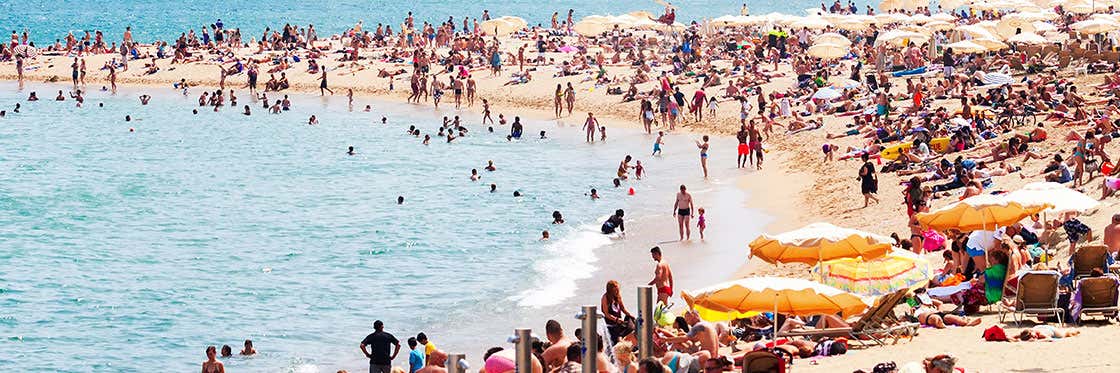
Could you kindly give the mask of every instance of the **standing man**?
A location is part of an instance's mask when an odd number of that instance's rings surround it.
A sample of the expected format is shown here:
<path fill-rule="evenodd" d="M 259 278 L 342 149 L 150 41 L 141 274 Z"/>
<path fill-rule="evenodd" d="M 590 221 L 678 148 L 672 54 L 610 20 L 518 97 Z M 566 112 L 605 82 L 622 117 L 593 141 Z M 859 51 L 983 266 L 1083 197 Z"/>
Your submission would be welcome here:
<path fill-rule="evenodd" d="M 751 150 L 748 144 L 748 133 L 746 125 L 744 123 L 736 136 L 739 143 L 737 149 L 738 156 L 737 159 L 737 168 L 744 168 L 748 158 L 750 156 Z M 753 164 L 753 157 L 752 162 Z"/>
<path fill-rule="evenodd" d="M 668 263 L 663 260 L 661 249 L 656 246 L 650 250 L 652 258 L 657 264 L 654 273 L 654 278 L 647 284 L 654 286 L 657 290 L 658 301 L 667 305 L 669 299 L 673 293 L 673 285 L 674 285 L 672 273 Z"/>
<path fill-rule="evenodd" d="M 692 196 L 687 191 L 685 185 L 681 185 L 674 204 L 674 214 L 677 218 L 679 227 L 680 240 L 690 239 L 690 218 L 692 214 L 693 208 Z"/>
<path fill-rule="evenodd" d="M 398 354 L 401 346 L 398 340 L 392 335 L 383 331 L 384 326 L 382 320 L 378 320 L 373 323 L 375 331 L 364 338 L 360 345 L 363 354 L 370 359 L 370 373 L 391 373 L 392 361 Z M 393 350 L 390 354 L 390 345 L 393 345 Z"/>

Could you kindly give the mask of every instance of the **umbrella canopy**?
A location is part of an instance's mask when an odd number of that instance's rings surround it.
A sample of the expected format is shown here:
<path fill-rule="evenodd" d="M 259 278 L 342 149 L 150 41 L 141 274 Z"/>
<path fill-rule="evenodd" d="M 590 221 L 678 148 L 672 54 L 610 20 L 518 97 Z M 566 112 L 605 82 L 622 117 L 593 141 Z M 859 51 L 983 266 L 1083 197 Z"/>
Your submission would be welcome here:
<path fill-rule="evenodd" d="M 25 58 L 33 58 L 37 57 L 40 53 L 38 49 L 28 45 L 22 44 L 18 45 L 12 49 L 14 56 L 21 56 Z"/>
<path fill-rule="evenodd" d="M 718 284 L 689 292 L 683 292 L 682 296 L 690 307 L 698 311 L 703 319 L 710 321 L 720 321 L 731 320 L 746 317 L 747 312 L 773 312 L 789 315 L 804 316 L 839 313 L 846 317 L 855 315 L 867 308 L 867 304 L 858 296 L 820 283 L 799 279 L 771 277 L 752 277 Z"/>
<path fill-rule="evenodd" d="M 1120 29 L 1120 24 L 1113 22 L 1098 19 L 1096 20 L 1088 20 L 1075 23 L 1069 26 L 1073 30 L 1085 34 L 1098 34 Z"/>
<path fill-rule="evenodd" d="M 853 43 L 846 37 L 838 33 L 831 32 L 829 33 L 824 33 L 816 36 L 812 38 L 813 43 L 821 44 L 825 43 L 838 45 L 845 46 L 849 46 Z"/>
<path fill-rule="evenodd" d="M 1019 33 L 1031 32 L 1035 31 L 1034 25 L 1031 21 L 1027 20 L 1011 18 L 1006 18 L 997 23 L 996 33 L 1004 38 L 1008 38 Z"/>
<path fill-rule="evenodd" d="M 929 22 L 924 25 L 927 28 L 938 31 L 943 31 L 955 28 L 957 25 L 944 21 L 934 20 Z"/>
<path fill-rule="evenodd" d="M 918 0 L 883 0 L 880 4 L 879 9 L 883 11 L 904 10 L 912 11 L 917 9 L 918 5 Z"/>
<path fill-rule="evenodd" d="M 840 29 L 851 31 L 860 31 L 865 30 L 870 28 L 871 23 L 866 20 L 857 19 L 849 18 L 844 18 L 833 22 L 834 26 Z"/>
<path fill-rule="evenodd" d="M 822 18 L 810 16 L 811 17 L 805 17 L 788 25 L 792 28 L 799 29 L 803 28 L 812 29 L 824 29 L 832 26 L 832 24 Z"/>
<path fill-rule="evenodd" d="M 940 21 L 949 22 L 954 22 L 957 18 L 956 16 L 946 13 L 937 13 L 930 16 L 931 19 Z M 942 7 L 945 7 L 943 0 Z"/>
<path fill-rule="evenodd" d="M 967 54 L 982 53 L 988 50 L 985 46 L 978 44 L 970 40 L 964 40 L 957 42 L 948 44 L 943 47 L 948 49 L 952 49 L 952 53 L 957 54 Z"/>
<path fill-rule="evenodd" d="M 959 8 L 971 2 L 971 0 L 940 0 L 939 5 L 942 10 L 950 10 L 954 9 Z"/>
<path fill-rule="evenodd" d="M 876 44 L 880 44 L 887 43 L 898 46 L 904 46 L 908 42 L 917 44 L 921 44 L 929 40 L 929 36 L 924 34 L 910 31 L 898 30 L 897 29 L 885 32 L 881 34 L 876 39 Z"/>
<path fill-rule="evenodd" d="M 938 230 L 957 229 L 968 232 L 978 230 L 993 229 L 998 226 L 1009 226 L 1048 207 L 1050 205 L 1025 207 L 1018 202 L 1010 200 L 1003 196 L 991 195 L 984 194 L 971 197 L 929 212 L 917 214 L 917 218 L 922 227 Z"/>
<path fill-rule="evenodd" d="M 838 59 L 848 54 L 849 48 L 846 46 L 828 43 L 821 43 L 810 46 L 807 51 L 807 54 L 811 56 L 823 59 Z"/>
<path fill-rule="evenodd" d="M 770 263 L 800 263 L 813 264 L 833 259 L 858 257 L 873 258 L 881 256 L 890 250 L 893 240 L 888 237 L 857 230 L 839 227 L 825 223 L 814 223 L 799 229 L 772 236 L 764 234 L 749 244 L 752 255 Z"/>
<path fill-rule="evenodd" d="M 978 38 L 997 39 L 993 32 L 987 28 L 975 24 L 973 25 L 969 25 L 963 26 L 956 28 L 956 30 L 967 36 L 975 39 Z"/>
<path fill-rule="evenodd" d="M 1041 207 L 1051 206 L 1045 211 L 1058 213 L 1075 211 L 1082 213 L 1096 208 L 1100 205 L 1099 201 L 1080 192 L 1069 188 L 1062 184 L 1051 182 L 1036 182 L 1028 184 L 1021 189 L 1007 194 L 1006 199 L 1016 202 L 1024 206 L 1032 207 L 1043 206 Z"/>
<path fill-rule="evenodd" d="M 1057 27 L 1047 22 L 1041 21 L 1036 21 L 1031 24 L 1035 27 L 1035 32 L 1040 34 L 1048 32 L 1057 31 Z"/>
<path fill-rule="evenodd" d="M 977 39 L 970 40 L 974 43 L 982 46 L 988 51 L 995 51 L 1004 49 L 1008 48 L 1008 45 L 995 39 L 990 39 L 983 38 Z"/>
<path fill-rule="evenodd" d="M 1030 32 L 1026 32 L 1013 36 L 1007 39 L 1007 41 L 1012 44 L 1027 45 L 1041 45 L 1050 43 L 1047 39 L 1040 35 Z"/>
<path fill-rule="evenodd" d="M 488 35 L 502 36 L 510 34 L 527 26 L 527 22 L 518 17 L 506 16 L 482 22 L 479 26 L 479 29 L 484 33 Z"/>
<path fill-rule="evenodd" d="M 824 87 L 817 90 L 810 98 L 816 99 L 829 100 L 841 97 L 842 96 L 842 92 L 836 89 L 829 87 Z"/>
<path fill-rule="evenodd" d="M 856 258 L 841 259 L 823 262 L 815 269 L 821 273 L 822 283 L 847 291 L 863 295 L 882 295 L 905 288 L 909 288 L 927 283 L 933 276 L 932 268 L 928 260 L 909 251 L 897 249 L 880 258 L 867 261 Z"/>

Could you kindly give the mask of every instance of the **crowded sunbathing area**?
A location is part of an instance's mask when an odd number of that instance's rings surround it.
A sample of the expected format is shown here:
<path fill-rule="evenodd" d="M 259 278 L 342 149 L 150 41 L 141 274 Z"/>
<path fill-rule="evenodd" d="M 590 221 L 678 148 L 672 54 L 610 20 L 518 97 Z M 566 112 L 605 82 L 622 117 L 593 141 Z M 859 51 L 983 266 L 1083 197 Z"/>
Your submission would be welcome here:
<path fill-rule="evenodd" d="M 412 285 L 347 307 L 362 319 L 340 320 L 333 337 L 314 350 L 332 357 L 310 372 L 533 373 L 920 372 L 1119 372 L 1120 314 L 1120 154 L 1112 143 L 1120 129 L 1120 0 L 888 0 L 869 4 L 837 1 L 790 13 L 753 14 L 750 1 L 729 14 L 706 14 L 688 1 L 658 2 L 617 14 L 592 14 L 560 2 L 543 4 L 552 16 L 523 18 L 496 8 L 434 19 L 395 13 L 337 30 L 296 23 L 243 27 L 231 21 L 190 20 L 205 26 L 156 35 L 130 27 L 46 34 L 33 28 L 12 31 L 10 42 L 0 46 L 0 77 L 15 94 L 0 101 L 0 126 L 37 113 L 115 123 L 102 129 L 143 142 L 163 132 L 156 110 L 173 111 L 175 117 L 269 125 L 284 122 L 297 143 L 322 145 L 339 159 L 377 158 L 372 168 L 404 164 L 396 171 L 375 176 L 392 199 L 338 202 L 329 213 L 391 215 L 379 224 L 409 226 L 402 249 L 355 248 L 318 265 L 375 261 L 459 226 L 483 227 L 451 238 L 452 245 L 554 247 L 560 258 L 586 256 L 566 241 L 583 233 L 599 255 L 587 263 L 555 265 L 542 273 L 572 267 L 570 292 L 541 310 L 485 293 L 528 281 L 518 277 L 482 287 L 485 277 L 537 263 L 472 267 L 480 254 L 463 249 L 462 257 L 434 259 L 405 271 L 388 262 L 365 271 L 399 271 Z M 219 340 L 196 337 L 170 352 L 204 373 L 278 370 L 259 361 L 292 359 L 269 348 L 297 349 L 306 336 L 294 331 L 251 332 L 240 355 Z M 443 297 L 456 291 L 480 294 L 470 312 L 494 317 L 481 323 L 454 313 L 464 304 L 400 306 L 392 298 Z M 282 260 L 297 260 L 323 248 L 299 249 L 248 270 L 254 276 L 275 272 L 277 287 L 304 274 L 281 280 Z M 324 184 L 311 196 L 252 214 L 287 213 L 339 191 Z M 576 174 L 504 176 L 529 169 L 574 169 L 594 164 L 587 183 Z M 393 129 L 370 136 L 399 142 L 381 147 L 352 131 L 358 126 Z M 312 306 L 293 305 L 269 312 L 298 312 L 301 319 L 329 318 Z M 281 157 L 306 148 L 247 144 L 254 151 Z M 363 277 L 329 277 L 359 287 L 399 287 Z M 444 262 L 477 269 L 454 281 L 426 273 L 455 271 Z M 52 151 L 52 143 L 23 146 L 0 142 L 10 153 Z M 718 278 L 699 277 L 713 260 L 735 267 Z M 540 226 L 526 222 L 530 206 L 554 212 Z M 488 217 L 522 212 L 499 229 L 484 228 Z M 348 138 L 333 142 L 299 131 L 344 132 Z M 427 213 L 400 215 L 441 198 L 446 205 Z M 319 215 L 300 224 L 328 231 L 332 225 Z M 161 175 L 133 154 L 137 174 Z M 562 151 L 594 154 L 586 158 L 544 159 Z M 341 160 L 305 156 L 323 170 Z M 733 203 L 712 197 L 725 189 L 744 199 Z M 352 178 L 365 174 L 324 173 L 315 180 Z M 770 216 L 765 222 L 740 215 L 749 209 Z M 505 153 L 554 146 L 557 153 Z M 177 144 L 170 140 L 144 152 L 162 152 Z M 346 235 L 387 235 L 379 227 Z M 320 169 L 301 168 L 281 175 L 316 174 Z M 425 196 L 436 189 L 453 190 L 453 196 Z M 416 169 L 424 178 L 393 179 Z M 20 349 L 19 359 L 34 359 L 37 352 Z M 586 219 L 590 233 L 569 228 Z M 37 342 L 21 335 L 7 346 Z M 365 204 L 385 205 L 386 212 L 364 210 Z M 196 192 L 208 187 L 167 182 Z M 454 163 L 469 155 L 478 167 Z M 102 140 L 113 148 L 140 145 Z M 253 191 L 253 181 L 230 182 Z M 569 196 L 562 205 L 545 194 Z M 454 164 L 455 177 L 438 173 Z M 13 278 L 0 269 L 0 285 Z M 317 293 L 315 285 L 292 294 Z M 492 203 L 496 210 L 470 211 Z M 237 137 L 238 129 L 215 137 Z"/>

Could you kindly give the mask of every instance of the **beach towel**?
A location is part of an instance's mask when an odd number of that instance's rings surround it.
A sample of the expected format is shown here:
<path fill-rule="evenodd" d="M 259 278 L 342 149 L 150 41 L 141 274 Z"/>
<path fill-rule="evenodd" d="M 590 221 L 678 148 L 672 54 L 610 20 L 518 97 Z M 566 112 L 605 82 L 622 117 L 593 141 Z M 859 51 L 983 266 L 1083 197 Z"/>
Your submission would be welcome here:
<path fill-rule="evenodd" d="M 999 86 L 1013 83 L 1014 79 L 1009 74 L 999 73 L 988 73 L 984 74 L 981 80 L 984 86 Z"/>
<path fill-rule="evenodd" d="M 927 67 L 923 66 L 918 68 L 913 69 L 894 72 L 892 74 L 893 77 L 899 77 L 911 75 L 922 74 L 927 71 Z"/>

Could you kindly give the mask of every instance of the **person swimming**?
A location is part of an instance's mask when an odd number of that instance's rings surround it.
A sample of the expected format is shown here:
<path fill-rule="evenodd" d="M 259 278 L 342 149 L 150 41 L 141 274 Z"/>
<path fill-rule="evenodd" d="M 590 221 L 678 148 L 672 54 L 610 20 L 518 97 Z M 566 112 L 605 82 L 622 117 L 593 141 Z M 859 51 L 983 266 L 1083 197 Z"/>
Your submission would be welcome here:
<path fill-rule="evenodd" d="M 485 168 L 485 170 L 490 171 L 496 171 L 496 168 L 492 160 L 490 160 L 489 162 L 488 160 L 488 164 Z"/>
<path fill-rule="evenodd" d="M 540 131 L 540 139 L 546 139 L 546 131 L 542 131 L 544 130 Z"/>
<path fill-rule="evenodd" d="M 515 139 L 520 139 L 522 135 L 523 130 L 523 126 L 520 122 L 519 116 L 515 116 L 514 122 L 511 126 L 511 131 L 510 136 Z"/>
<path fill-rule="evenodd" d="M 564 224 L 564 220 L 562 214 L 558 211 L 554 211 L 552 214 L 553 220 L 552 224 Z"/>
<path fill-rule="evenodd" d="M 595 188 L 592 188 L 589 195 L 592 200 L 596 200 L 600 198 Z"/>
<path fill-rule="evenodd" d="M 490 184 L 490 192 L 492 193 L 496 192 L 496 184 Z"/>
<path fill-rule="evenodd" d="M 624 234 L 624 223 L 623 219 L 624 215 L 624 211 L 621 209 L 617 209 L 615 214 L 609 217 L 603 224 L 600 231 L 604 234 L 612 234 L 617 231 Z"/>
<path fill-rule="evenodd" d="M 522 193 L 519 191 L 514 190 L 513 195 L 515 197 L 522 197 Z"/>
<path fill-rule="evenodd" d="M 470 177 L 471 181 L 478 181 L 481 177 L 478 173 L 477 169 L 472 169 L 471 171 L 471 175 Z"/>
<path fill-rule="evenodd" d="M 398 205 L 402 205 L 404 202 L 405 198 L 403 196 L 399 196 L 398 195 L 397 200 Z"/>
<path fill-rule="evenodd" d="M 355 153 L 355 149 L 353 146 L 349 146 L 348 148 L 347 155 L 352 155 L 350 156 L 357 154 Z"/>

